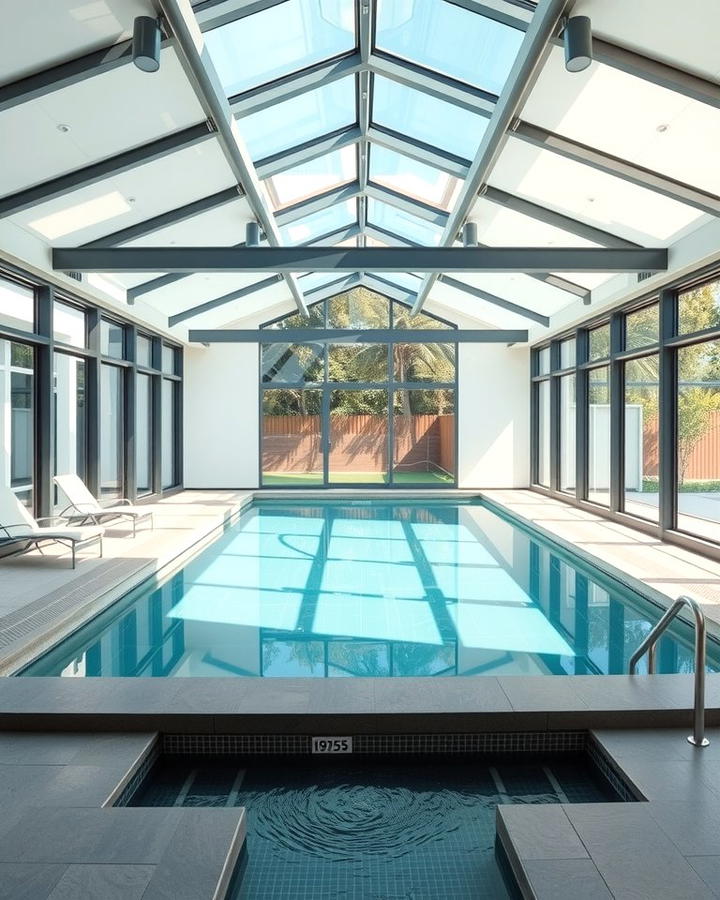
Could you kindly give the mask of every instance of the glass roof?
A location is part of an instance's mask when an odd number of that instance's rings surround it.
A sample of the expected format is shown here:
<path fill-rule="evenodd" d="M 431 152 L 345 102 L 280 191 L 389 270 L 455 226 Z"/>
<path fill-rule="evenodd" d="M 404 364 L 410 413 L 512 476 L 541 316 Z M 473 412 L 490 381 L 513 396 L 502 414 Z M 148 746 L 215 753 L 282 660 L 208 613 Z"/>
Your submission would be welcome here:
<path fill-rule="evenodd" d="M 376 39 L 378 49 L 384 50 L 498 95 L 510 71 L 524 36 L 523 32 L 479 15 L 445 0 L 378 0 Z"/>
<path fill-rule="evenodd" d="M 289 149 L 305 142 L 356 123 L 356 94 L 355 77 L 349 76 L 241 118 L 241 131 L 252 157 L 256 161 Z"/>
<path fill-rule="evenodd" d="M 413 243 L 425 246 L 435 245 L 439 244 L 443 229 L 439 226 L 389 204 L 370 197 L 368 201 L 368 219 L 369 223 L 408 240 Z"/>
<path fill-rule="evenodd" d="M 357 178 L 356 155 L 354 147 L 349 146 L 301 164 L 266 180 L 265 185 L 276 210 L 353 181 Z"/>
<path fill-rule="evenodd" d="M 459 180 L 431 166 L 419 162 L 385 147 L 373 146 L 370 151 L 369 174 L 371 181 L 429 204 L 448 210 L 453 204 L 461 184 Z"/>
<path fill-rule="evenodd" d="M 343 203 L 334 205 L 289 224 L 280 227 L 280 235 L 284 242 L 290 245 L 298 245 L 313 241 L 321 236 L 350 225 L 356 221 L 356 206 L 354 200 L 348 200 Z"/>
<path fill-rule="evenodd" d="M 276 6 L 242 18 L 207 32 L 204 38 L 224 90 L 231 96 L 308 66 L 351 50 L 356 44 L 354 12 L 351 16 L 323 16 L 324 6 L 340 6 L 340 0 L 330 3 L 324 3 L 317 0 L 286 0 Z M 346 1 L 345 6 L 352 6 Z"/>

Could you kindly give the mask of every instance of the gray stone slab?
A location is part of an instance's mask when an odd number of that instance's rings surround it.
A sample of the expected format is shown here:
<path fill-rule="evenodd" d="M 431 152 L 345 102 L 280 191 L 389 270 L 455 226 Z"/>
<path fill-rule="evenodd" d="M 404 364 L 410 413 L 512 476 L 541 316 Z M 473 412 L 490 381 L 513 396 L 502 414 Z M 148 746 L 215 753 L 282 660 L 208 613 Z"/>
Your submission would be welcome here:
<path fill-rule="evenodd" d="M 707 728 L 707 736 L 710 741 L 710 746 L 699 749 L 690 744 L 686 739 L 691 729 L 680 728 L 643 730 L 633 729 L 623 730 L 593 729 L 593 734 L 599 742 L 614 758 L 622 761 L 627 757 L 635 758 L 639 760 L 652 760 L 667 761 L 671 760 L 720 759 L 720 728 Z"/>
<path fill-rule="evenodd" d="M 655 900 L 698 900 L 712 896 L 706 885 L 650 815 L 648 803 L 630 804 L 580 804 L 563 806 L 568 817 L 613 896 L 619 900 L 638 900 L 645 897 Z"/>
<path fill-rule="evenodd" d="M 0 864 L 0 900 L 47 900 L 51 892 L 67 868 L 65 864 L 36 864 L 7 862 Z"/>
<path fill-rule="evenodd" d="M 713 803 L 720 806 L 720 761 L 704 757 L 700 749 L 694 759 L 663 761 L 638 757 L 625 757 L 619 761 L 622 769 L 648 800 L 655 801 L 675 801 L 693 804 L 709 799 L 709 795 L 714 795 Z"/>
<path fill-rule="evenodd" d="M 42 766 L 2 765 L 0 769 L 0 805 L 21 803 L 28 806 L 100 807 L 126 772 L 125 765 L 110 767 L 88 766 Z"/>
<path fill-rule="evenodd" d="M 693 868 L 708 886 L 715 896 L 720 897 L 720 855 L 715 856 L 688 856 L 687 860 Z"/>
<path fill-rule="evenodd" d="M 653 819 L 684 855 L 720 855 L 720 804 L 717 795 L 707 792 L 703 795 L 695 793 L 686 799 L 667 800 L 655 799 L 648 806 L 649 812 Z"/>
<path fill-rule="evenodd" d="M 83 742 L 77 754 L 70 760 L 73 765 L 95 766 L 122 765 L 131 766 L 152 745 L 157 735 L 153 732 L 145 733 L 121 733 L 97 734 L 89 735 L 87 741 Z"/>
<path fill-rule="evenodd" d="M 513 676 L 500 676 L 497 680 L 513 707 L 517 711 L 556 711 L 565 712 L 587 709 L 587 703 L 581 698 L 573 684 L 573 678 L 555 677 L 541 677 L 533 678 Z"/>
<path fill-rule="evenodd" d="M 155 865 L 93 865 L 73 864 L 68 867 L 46 900 L 113 900 L 142 900 L 148 885 L 156 869 Z"/>
<path fill-rule="evenodd" d="M 496 819 L 498 831 L 503 831 L 503 842 L 507 847 L 510 843 L 523 866 L 527 860 L 550 859 L 576 859 L 587 858 L 588 854 L 566 814 L 563 807 L 559 805 L 511 805 L 497 806 Z"/>
<path fill-rule="evenodd" d="M 24 732 L 0 732 L 0 765 L 14 764 L 35 765 L 63 765 L 71 762 L 94 737 L 89 735 L 60 733 L 50 735 L 42 734 L 31 734 Z"/>
<path fill-rule="evenodd" d="M 612 895 L 591 859 L 544 859 L 542 860 L 529 860 L 524 865 L 527 878 L 536 900 L 602 900 L 612 900 Z"/>

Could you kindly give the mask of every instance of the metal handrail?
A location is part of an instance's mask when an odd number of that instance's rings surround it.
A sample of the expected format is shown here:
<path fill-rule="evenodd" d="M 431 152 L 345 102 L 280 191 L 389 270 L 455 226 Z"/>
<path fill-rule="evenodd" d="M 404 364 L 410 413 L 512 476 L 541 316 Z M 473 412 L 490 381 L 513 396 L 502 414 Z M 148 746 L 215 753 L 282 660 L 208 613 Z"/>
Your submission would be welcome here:
<path fill-rule="evenodd" d="M 636 674 L 637 664 L 644 654 L 648 652 L 648 674 L 654 674 L 655 668 L 657 642 L 684 606 L 689 606 L 694 614 L 695 622 L 695 664 L 693 732 L 686 740 L 697 747 L 709 746 L 709 740 L 705 738 L 705 686 L 706 664 L 706 625 L 704 613 L 696 600 L 682 594 L 664 614 L 631 657 L 629 663 L 629 675 Z"/>

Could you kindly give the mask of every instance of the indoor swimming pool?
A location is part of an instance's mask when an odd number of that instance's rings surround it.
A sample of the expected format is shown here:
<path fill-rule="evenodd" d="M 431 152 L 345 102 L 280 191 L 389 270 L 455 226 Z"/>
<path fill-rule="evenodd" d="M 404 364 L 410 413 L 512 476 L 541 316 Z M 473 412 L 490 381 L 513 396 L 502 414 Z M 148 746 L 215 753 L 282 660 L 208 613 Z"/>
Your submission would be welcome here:
<path fill-rule="evenodd" d="M 92 676 L 341 677 L 626 674 L 629 658 L 661 614 L 659 607 L 530 529 L 519 526 L 479 499 L 453 500 L 256 500 L 220 537 L 164 582 L 139 587 L 22 671 L 22 675 Z M 679 622 L 659 644 L 657 671 L 667 673 L 693 671 L 692 633 Z M 710 670 L 717 671 L 720 655 L 711 641 L 708 654 Z"/>

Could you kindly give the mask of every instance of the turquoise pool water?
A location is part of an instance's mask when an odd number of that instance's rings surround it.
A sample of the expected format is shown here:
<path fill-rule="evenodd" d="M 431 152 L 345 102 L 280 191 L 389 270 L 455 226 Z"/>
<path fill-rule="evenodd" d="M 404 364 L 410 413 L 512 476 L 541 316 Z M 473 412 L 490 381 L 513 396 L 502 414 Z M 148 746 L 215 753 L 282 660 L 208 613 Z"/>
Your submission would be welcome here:
<path fill-rule="evenodd" d="M 163 584 L 142 588 L 120 601 L 23 671 L 22 675 L 105 676 L 299 677 L 619 674 L 627 671 L 628 658 L 661 614 L 657 607 L 530 531 L 516 525 L 479 501 L 389 501 L 258 501 L 206 549 Z M 681 623 L 659 644 L 658 671 L 692 671 L 692 634 Z M 718 669 L 718 653 L 712 644 L 709 655 L 711 670 Z"/>

